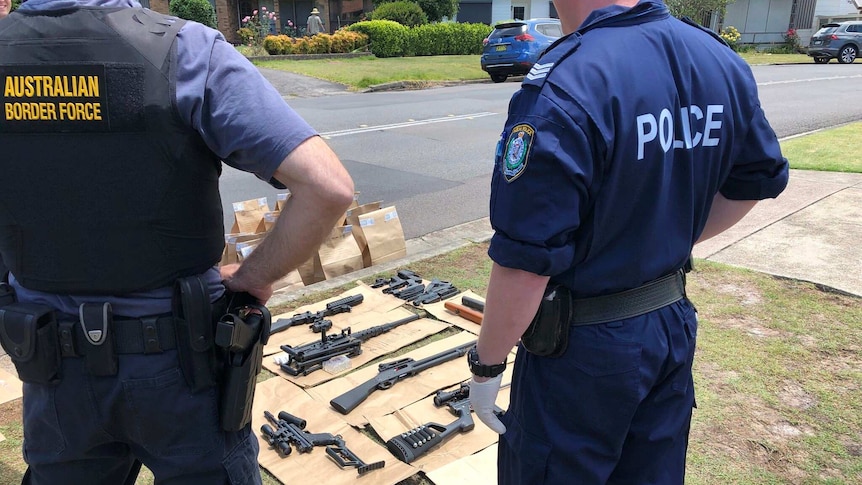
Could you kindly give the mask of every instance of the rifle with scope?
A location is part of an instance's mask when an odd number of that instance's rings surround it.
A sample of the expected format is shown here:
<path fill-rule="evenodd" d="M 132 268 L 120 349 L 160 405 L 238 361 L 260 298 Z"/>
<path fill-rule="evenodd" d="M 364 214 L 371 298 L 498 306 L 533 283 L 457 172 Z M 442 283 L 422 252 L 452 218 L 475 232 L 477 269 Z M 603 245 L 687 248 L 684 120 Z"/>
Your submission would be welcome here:
<path fill-rule="evenodd" d="M 280 364 L 280 368 L 292 376 L 306 375 L 323 367 L 323 363 L 333 357 L 344 355 L 352 357 L 362 354 L 361 343 L 371 338 L 378 336 L 404 324 L 420 319 L 419 315 L 414 314 L 397 321 L 369 328 L 361 331 L 351 332 L 350 327 L 342 330 L 340 334 L 332 335 L 327 335 L 325 331 L 321 332 L 321 340 L 299 346 L 281 345 L 281 349 L 288 354 L 288 361 Z"/>
<path fill-rule="evenodd" d="M 372 393 L 378 389 L 382 390 L 389 389 L 399 381 L 416 375 L 424 370 L 463 356 L 477 341 L 473 341 L 417 361 L 411 358 L 405 358 L 392 362 L 379 364 L 377 376 L 334 398 L 330 402 L 331 406 L 342 414 L 346 415 L 364 401 Z"/>

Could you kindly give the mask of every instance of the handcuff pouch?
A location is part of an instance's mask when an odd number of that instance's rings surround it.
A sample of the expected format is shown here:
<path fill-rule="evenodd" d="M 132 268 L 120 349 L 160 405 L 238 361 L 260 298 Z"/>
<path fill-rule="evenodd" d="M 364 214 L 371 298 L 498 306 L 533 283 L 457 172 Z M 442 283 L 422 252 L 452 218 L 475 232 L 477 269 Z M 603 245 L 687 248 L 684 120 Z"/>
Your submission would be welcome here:
<path fill-rule="evenodd" d="M 0 344 L 10 357 L 16 368 L 20 379 L 24 382 L 48 385 L 53 385 L 59 382 L 61 377 L 61 360 L 57 332 L 58 326 L 54 310 L 47 306 L 31 304 L 13 303 L 0 308 Z"/>

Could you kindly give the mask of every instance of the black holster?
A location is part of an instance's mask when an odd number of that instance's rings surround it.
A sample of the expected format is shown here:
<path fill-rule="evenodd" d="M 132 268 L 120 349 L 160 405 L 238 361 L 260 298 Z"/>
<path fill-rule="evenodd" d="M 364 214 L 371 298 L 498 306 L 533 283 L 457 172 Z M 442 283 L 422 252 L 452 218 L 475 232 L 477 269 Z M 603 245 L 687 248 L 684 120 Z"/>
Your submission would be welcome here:
<path fill-rule="evenodd" d="M 24 382 L 48 385 L 56 385 L 61 380 L 61 356 L 57 336 L 58 326 L 54 310 L 47 306 L 31 304 L 11 303 L 0 308 L 0 344 L 9 355 L 17 370 L 20 379 Z"/>
<path fill-rule="evenodd" d="M 216 330 L 215 343 L 223 357 L 223 373 L 219 405 L 221 427 L 226 431 L 239 431 L 251 421 L 252 406 L 256 383 L 256 377 L 260 373 L 264 347 L 269 337 L 271 326 L 271 315 L 267 308 L 256 301 L 251 295 L 242 293 L 232 295 L 227 312 L 219 321 Z"/>
<path fill-rule="evenodd" d="M 521 342 L 526 350 L 536 355 L 546 357 L 558 357 L 564 354 L 568 345 L 569 330 L 572 313 L 572 299 L 570 290 L 562 285 L 552 285 L 547 287 L 536 314 L 530 325 L 521 338 Z"/>
<path fill-rule="evenodd" d="M 176 280 L 173 298 L 173 310 L 179 363 L 185 379 L 193 393 L 213 387 L 217 381 L 217 366 L 213 336 L 214 323 L 208 289 L 205 282 L 197 275 Z"/>

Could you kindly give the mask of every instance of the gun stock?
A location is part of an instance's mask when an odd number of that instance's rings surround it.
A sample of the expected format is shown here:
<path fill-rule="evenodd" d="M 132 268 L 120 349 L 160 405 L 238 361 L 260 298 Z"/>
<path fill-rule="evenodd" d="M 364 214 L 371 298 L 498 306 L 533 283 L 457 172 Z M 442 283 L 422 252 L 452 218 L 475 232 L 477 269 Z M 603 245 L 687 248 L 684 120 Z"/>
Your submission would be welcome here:
<path fill-rule="evenodd" d="M 445 302 L 444 307 L 451 312 L 477 324 L 481 324 L 483 319 L 483 314 L 480 312 L 462 305 L 452 302 Z"/>

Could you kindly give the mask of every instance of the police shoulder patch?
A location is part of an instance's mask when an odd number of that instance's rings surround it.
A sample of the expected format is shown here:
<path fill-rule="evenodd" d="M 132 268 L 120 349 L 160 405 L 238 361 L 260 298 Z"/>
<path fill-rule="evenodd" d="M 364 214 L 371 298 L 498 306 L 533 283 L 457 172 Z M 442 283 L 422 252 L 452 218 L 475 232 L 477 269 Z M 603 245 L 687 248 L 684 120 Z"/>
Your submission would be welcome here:
<path fill-rule="evenodd" d="M 514 126 L 511 131 L 506 143 L 502 167 L 504 176 L 507 182 L 511 182 L 518 178 L 525 170 L 528 162 L 530 150 L 535 137 L 535 128 L 529 124 L 523 123 Z"/>

